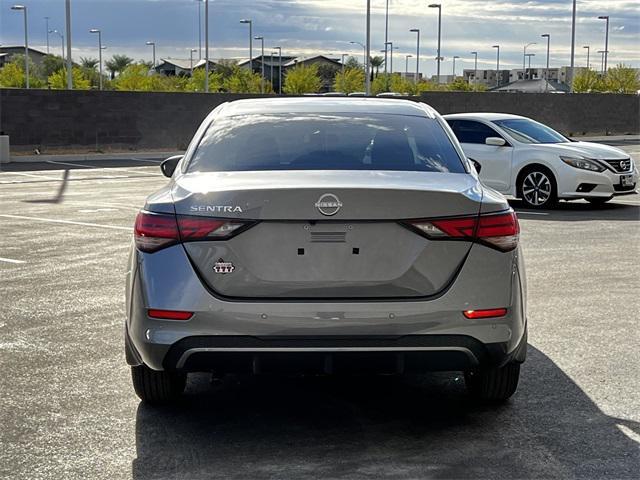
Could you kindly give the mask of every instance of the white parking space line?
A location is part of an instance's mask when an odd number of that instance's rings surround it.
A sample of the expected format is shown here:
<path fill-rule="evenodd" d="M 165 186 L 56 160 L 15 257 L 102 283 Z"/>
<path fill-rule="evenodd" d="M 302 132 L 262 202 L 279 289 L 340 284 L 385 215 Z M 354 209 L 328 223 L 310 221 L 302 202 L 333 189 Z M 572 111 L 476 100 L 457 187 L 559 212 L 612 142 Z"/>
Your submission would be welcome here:
<path fill-rule="evenodd" d="M 51 177 L 46 175 L 38 174 L 34 174 L 22 172 L 2 172 L 6 175 L 14 175 L 31 177 L 36 178 L 41 178 L 58 181 L 61 178 Z"/>
<path fill-rule="evenodd" d="M 539 215 L 546 216 L 550 215 L 550 213 L 544 212 L 538 212 L 520 211 L 515 211 L 516 214 L 521 215 Z"/>
<path fill-rule="evenodd" d="M 36 217 L 16 215 L 4 214 L 0 214 L 0 217 L 18 219 L 22 219 L 39 221 L 53 223 L 57 223 L 75 225 L 94 227 L 111 229 L 128 231 L 132 231 L 132 227 L 127 227 L 108 225 L 74 221 L 44 218 L 40 217 Z"/>
<path fill-rule="evenodd" d="M 101 167 L 89 165 L 79 164 L 57 161 L 50 160 L 46 163 L 54 164 L 71 166 L 91 169 L 96 170 L 113 170 L 131 173 L 142 174 L 146 175 L 159 176 L 163 175 L 160 173 L 154 173 L 135 170 L 129 170 L 124 168 L 114 167 Z M 111 178 L 118 178 L 116 177 L 108 177 Z"/>
<path fill-rule="evenodd" d="M 23 264 L 27 261 L 19 260 L 12 259 L 0 257 L 0 262 L 3 262 L 15 264 Z"/>

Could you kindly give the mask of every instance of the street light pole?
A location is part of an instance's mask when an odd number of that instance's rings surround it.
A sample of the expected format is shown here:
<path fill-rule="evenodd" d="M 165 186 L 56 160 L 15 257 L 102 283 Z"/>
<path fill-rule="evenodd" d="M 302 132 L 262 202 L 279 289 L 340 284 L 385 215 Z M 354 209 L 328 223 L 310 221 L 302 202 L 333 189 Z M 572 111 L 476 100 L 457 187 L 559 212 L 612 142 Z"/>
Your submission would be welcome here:
<path fill-rule="evenodd" d="M 478 52 L 476 51 L 474 51 L 470 53 L 473 55 L 474 55 L 474 91 L 478 90 L 477 89 L 477 64 Z"/>
<path fill-rule="evenodd" d="M 341 62 L 342 66 L 341 70 L 343 76 L 344 75 L 345 67 L 345 57 L 349 54 L 343 53 L 341 55 Z"/>
<path fill-rule="evenodd" d="M 351 41 L 348 43 L 361 46 L 363 49 L 363 66 L 367 67 L 366 66 L 366 53 L 367 49 L 365 45 L 360 42 Z"/>
<path fill-rule="evenodd" d="M 155 68 L 156 64 L 156 46 L 155 42 L 149 41 L 147 41 L 145 45 L 152 46 L 152 52 L 153 64 L 152 68 Z"/>
<path fill-rule="evenodd" d="M 17 11 L 22 11 L 23 13 L 24 22 L 25 52 L 25 78 L 26 88 L 28 89 L 30 88 L 29 73 L 29 59 L 28 36 L 28 26 L 27 7 L 22 5 L 13 5 L 10 9 Z"/>
<path fill-rule="evenodd" d="M 601 69 L 600 71 L 603 76 L 604 74 L 604 65 L 605 51 L 598 51 L 597 53 L 601 54 Z"/>
<path fill-rule="evenodd" d="M 453 79 L 455 82 L 456 72 L 456 68 L 455 70 L 456 63 L 456 59 L 457 59 L 461 58 L 458 56 L 454 56 L 452 57 L 453 61 Z"/>
<path fill-rule="evenodd" d="M 253 38 L 256 40 L 260 40 L 261 42 L 261 93 L 264 94 L 265 92 L 265 81 L 264 60 L 264 37 L 262 36 L 257 36 Z"/>
<path fill-rule="evenodd" d="M 419 79 L 419 67 L 420 53 L 419 55 L 420 47 L 420 29 L 410 29 L 410 32 L 412 32 L 417 34 L 416 48 L 416 75 L 414 80 L 416 84 L 418 83 Z"/>
<path fill-rule="evenodd" d="M 61 46 L 62 56 L 61 58 L 65 59 L 64 37 L 63 33 L 62 35 L 58 30 L 52 30 L 48 33 L 54 33 L 58 35 L 60 37 L 61 41 Z"/>
<path fill-rule="evenodd" d="M 405 55 L 405 78 L 409 77 L 408 76 L 408 64 L 409 58 L 410 58 L 414 57 L 410 54 L 406 54 L 408 55 Z"/>
<path fill-rule="evenodd" d="M 102 60 L 102 49 L 101 34 L 101 30 L 97 29 L 92 29 L 91 28 L 90 33 L 97 33 L 98 35 L 99 57 L 99 90 L 103 90 L 103 83 Z"/>
<path fill-rule="evenodd" d="M 71 46 L 72 42 L 71 33 L 71 11 L 70 0 L 66 0 L 65 4 L 66 20 L 66 35 L 67 49 L 66 53 L 67 57 L 66 59 L 67 75 L 67 89 L 71 90 L 73 89 L 72 60 L 72 55 Z"/>
<path fill-rule="evenodd" d="M 546 79 L 545 88 L 545 92 L 548 92 L 549 70 L 550 46 L 550 34 L 542 34 L 541 37 L 543 38 L 547 38 L 547 49 L 546 62 L 545 81 Z"/>
<path fill-rule="evenodd" d="M 528 67 L 530 71 L 531 69 L 531 57 L 535 56 L 535 54 L 530 53 L 525 56 L 528 58 Z"/>
<path fill-rule="evenodd" d="M 538 43 L 534 42 L 532 42 L 530 43 L 525 45 L 523 51 L 523 80 L 526 80 L 526 51 L 529 46 L 535 45 Z"/>
<path fill-rule="evenodd" d="M 370 47 L 371 31 L 370 27 L 371 19 L 371 0 L 367 0 L 366 9 L 366 39 L 365 43 L 366 45 L 365 52 L 366 56 L 365 61 L 365 72 L 366 70 L 365 85 L 366 94 L 368 97 L 371 93 L 371 79 L 369 71 L 370 71 Z"/>
<path fill-rule="evenodd" d="M 387 73 L 387 53 L 388 33 L 388 29 L 389 7 L 389 0 L 386 0 L 385 17 L 385 36 L 384 40 L 385 48 L 385 56 L 384 60 L 385 64 L 385 73 Z"/>
<path fill-rule="evenodd" d="M 500 67 L 499 69 L 500 62 L 499 64 L 500 56 L 500 46 L 498 45 L 493 45 L 492 48 L 496 48 L 497 50 L 497 58 L 496 77 L 496 86 L 499 87 L 500 83 Z"/>
<path fill-rule="evenodd" d="M 572 11 L 572 27 L 571 40 L 570 71 L 571 77 L 570 88 L 570 92 L 573 92 L 574 65 L 575 53 L 575 44 L 576 22 L 576 6 L 577 0 L 573 0 Z"/>
<path fill-rule="evenodd" d="M 47 17 L 44 17 L 46 24 L 46 41 L 47 55 L 51 54 L 50 53 L 49 36 L 49 21 L 50 17 L 46 16 Z"/>
<path fill-rule="evenodd" d="M 198 32 L 199 46 L 198 50 L 199 54 L 198 59 L 201 60 L 202 58 L 202 31 L 201 33 L 202 22 L 201 18 L 202 2 L 204 0 L 196 0 L 196 1 L 198 5 Z"/>
<path fill-rule="evenodd" d="M 438 33 L 437 56 L 437 72 L 438 84 L 440 84 L 440 62 L 442 58 L 441 55 L 441 26 L 442 8 L 441 4 L 431 4 L 427 7 L 432 8 L 438 8 Z"/>
<path fill-rule="evenodd" d="M 390 59 L 389 69 L 389 73 L 393 74 L 393 51 L 394 47 L 393 46 L 393 42 L 385 42 L 385 56 L 387 56 L 387 51 L 390 50 L 389 61 Z M 385 73 L 387 70 L 385 65 L 385 67 Z M 386 46 L 389 45 L 389 47 Z"/>
<path fill-rule="evenodd" d="M 193 74 L 193 53 L 199 50 L 197 49 L 190 49 L 190 75 L 192 78 Z"/>
<path fill-rule="evenodd" d="M 253 69 L 252 56 L 253 58 L 252 49 L 252 42 L 253 38 L 252 29 L 252 20 L 250 19 L 244 19 L 240 20 L 241 25 L 242 24 L 248 24 L 249 26 L 249 69 L 251 73 L 253 73 Z"/>
<path fill-rule="evenodd" d="M 209 0 L 204 0 L 205 4 L 205 93 L 209 93 Z"/>
<path fill-rule="evenodd" d="M 278 86 L 279 94 L 282 94 L 282 75 L 281 77 L 282 69 L 282 50 L 280 46 L 275 46 L 277 47 L 273 47 L 273 49 L 277 49 L 279 54 L 279 58 L 278 79 Z"/>
<path fill-rule="evenodd" d="M 590 46 L 587 45 L 582 47 L 587 50 L 587 59 L 586 68 L 589 69 L 590 65 Z"/>
<path fill-rule="evenodd" d="M 608 51 L 608 47 L 609 25 L 609 17 L 608 15 L 606 16 L 599 16 L 598 19 L 601 19 L 606 20 L 606 29 L 605 40 L 604 61 L 604 73 L 608 72 L 607 71 Z"/>

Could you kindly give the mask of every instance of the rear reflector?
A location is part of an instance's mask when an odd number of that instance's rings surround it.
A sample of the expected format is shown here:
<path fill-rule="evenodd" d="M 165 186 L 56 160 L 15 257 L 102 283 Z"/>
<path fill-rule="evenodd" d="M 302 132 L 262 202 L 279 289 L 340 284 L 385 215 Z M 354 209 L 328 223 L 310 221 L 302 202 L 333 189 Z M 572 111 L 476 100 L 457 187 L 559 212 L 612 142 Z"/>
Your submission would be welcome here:
<path fill-rule="evenodd" d="M 150 253 L 180 242 L 185 242 L 203 240 L 226 240 L 256 223 L 252 221 L 229 219 L 216 219 L 212 218 L 153 213 L 145 211 L 140 211 L 135 221 L 134 235 L 136 246 L 139 250 Z"/>
<path fill-rule="evenodd" d="M 179 311 L 168 310 L 152 309 L 148 309 L 148 316 L 153 318 L 175 320 L 188 320 L 193 316 L 193 312 Z"/>
<path fill-rule="evenodd" d="M 505 316 L 507 312 L 507 308 L 498 308 L 494 309 L 472 310 L 463 311 L 463 313 L 466 318 L 473 319 L 493 318 Z"/>
<path fill-rule="evenodd" d="M 433 239 L 459 239 L 479 242 L 496 249 L 503 251 L 513 250 L 517 246 L 519 237 L 519 226 L 515 211 L 511 210 L 497 214 L 490 214 L 471 217 L 417 220 L 408 222 L 409 225 L 428 238 Z"/>

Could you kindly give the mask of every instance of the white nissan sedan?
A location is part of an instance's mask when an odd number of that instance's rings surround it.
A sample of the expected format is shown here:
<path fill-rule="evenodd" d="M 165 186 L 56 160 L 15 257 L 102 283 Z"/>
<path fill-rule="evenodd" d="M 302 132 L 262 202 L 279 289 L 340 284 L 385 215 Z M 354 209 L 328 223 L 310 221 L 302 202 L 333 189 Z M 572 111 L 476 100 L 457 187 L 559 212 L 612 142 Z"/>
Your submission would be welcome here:
<path fill-rule="evenodd" d="M 515 115 L 493 113 L 445 114 L 446 119 L 460 143 L 467 157 L 473 160 L 479 170 L 480 177 L 484 184 L 510 197 L 520 198 L 530 208 L 550 208 L 560 199 L 569 200 L 583 198 L 594 204 L 603 204 L 615 196 L 635 193 L 639 173 L 628 153 L 616 148 L 600 144 L 571 140 L 547 126 L 528 118 Z"/>

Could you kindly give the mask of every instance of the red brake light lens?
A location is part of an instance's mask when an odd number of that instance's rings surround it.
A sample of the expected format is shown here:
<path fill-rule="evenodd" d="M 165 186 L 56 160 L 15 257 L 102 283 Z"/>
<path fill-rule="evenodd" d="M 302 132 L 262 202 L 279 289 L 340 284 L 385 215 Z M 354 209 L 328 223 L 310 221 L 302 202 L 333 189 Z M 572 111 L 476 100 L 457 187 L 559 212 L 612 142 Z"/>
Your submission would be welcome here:
<path fill-rule="evenodd" d="M 201 217 L 151 213 L 146 211 L 141 211 L 136 218 L 134 233 L 136 247 L 141 251 L 150 253 L 180 242 L 186 242 L 200 240 L 225 240 L 254 224 L 254 221 L 249 221 L 230 219 L 216 219 Z"/>
<path fill-rule="evenodd" d="M 517 247 L 519 236 L 519 225 L 516 215 L 513 209 L 503 213 L 482 215 L 475 217 L 469 217 L 411 221 L 410 225 L 428 238 L 433 239 L 465 239 L 478 242 L 502 251 L 510 251 Z"/>
<path fill-rule="evenodd" d="M 156 309 L 148 309 L 147 313 L 149 317 L 161 319 L 174 320 L 188 320 L 193 316 L 193 312 L 181 311 L 166 310 Z"/>
<path fill-rule="evenodd" d="M 497 308 L 495 309 L 469 310 L 463 312 L 463 314 L 466 318 L 471 319 L 496 318 L 505 316 L 507 312 L 507 308 Z"/>
<path fill-rule="evenodd" d="M 178 228 L 175 215 L 157 214 L 144 211 L 140 211 L 136 218 L 134 230 L 134 235 L 136 247 L 140 250 L 146 252 L 153 252 L 179 242 L 179 238 Z"/>

